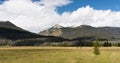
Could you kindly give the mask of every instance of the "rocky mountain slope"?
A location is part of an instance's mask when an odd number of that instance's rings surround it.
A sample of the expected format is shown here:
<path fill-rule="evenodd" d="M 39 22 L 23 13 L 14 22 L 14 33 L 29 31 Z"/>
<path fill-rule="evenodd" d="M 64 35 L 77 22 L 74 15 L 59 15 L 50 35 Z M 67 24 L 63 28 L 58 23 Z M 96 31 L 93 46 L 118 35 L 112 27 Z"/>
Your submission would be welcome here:
<path fill-rule="evenodd" d="M 120 36 L 120 28 L 118 27 L 94 27 L 87 25 L 82 25 L 75 27 L 64 27 L 59 25 L 59 27 L 54 26 L 46 30 L 42 31 L 39 33 L 40 35 L 53 36 L 57 36 L 69 39 L 72 39 L 80 37 L 92 37 L 107 38 L 119 38 Z"/>

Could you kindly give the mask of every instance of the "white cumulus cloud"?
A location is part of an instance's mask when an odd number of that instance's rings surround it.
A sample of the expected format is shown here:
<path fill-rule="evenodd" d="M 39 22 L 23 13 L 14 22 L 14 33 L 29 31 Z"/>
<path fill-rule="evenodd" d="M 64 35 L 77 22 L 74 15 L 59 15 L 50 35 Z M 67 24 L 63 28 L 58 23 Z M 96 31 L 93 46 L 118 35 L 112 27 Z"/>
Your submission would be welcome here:
<path fill-rule="evenodd" d="M 8 20 L 20 27 L 21 27 L 32 32 L 38 32 L 52 26 L 56 24 L 60 24 L 64 26 L 70 26 L 74 25 L 77 26 L 82 24 L 86 24 L 94 26 L 115 26 L 120 27 L 120 12 L 117 12 L 109 10 L 97 10 L 89 6 L 89 5 L 85 7 L 77 8 L 79 9 L 72 11 L 74 12 L 63 12 L 61 15 L 57 13 L 57 7 L 58 7 L 62 6 L 61 7 L 70 3 L 72 3 L 72 1 L 70 0 L 42 0 L 34 2 L 33 2 L 30 0 L 10 0 L 6 1 L 2 4 L 0 6 L 0 21 L 4 21 Z"/>

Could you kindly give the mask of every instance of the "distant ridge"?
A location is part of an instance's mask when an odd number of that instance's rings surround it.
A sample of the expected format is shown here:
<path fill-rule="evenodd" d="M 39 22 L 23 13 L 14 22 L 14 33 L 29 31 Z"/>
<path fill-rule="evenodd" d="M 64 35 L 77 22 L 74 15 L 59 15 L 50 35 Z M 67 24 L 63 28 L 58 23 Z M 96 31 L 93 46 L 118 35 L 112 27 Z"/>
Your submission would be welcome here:
<path fill-rule="evenodd" d="M 62 27 L 57 29 L 55 28 L 51 30 L 52 27 L 46 30 L 40 32 L 39 34 L 41 35 L 54 36 L 58 36 L 69 39 L 72 39 L 80 37 L 91 37 L 95 36 L 93 37 L 107 38 L 120 38 L 120 27 L 93 27 L 89 25 L 79 25 L 81 26 L 73 27 L 66 27 L 60 26 Z M 58 35 L 55 35 L 56 34 Z"/>

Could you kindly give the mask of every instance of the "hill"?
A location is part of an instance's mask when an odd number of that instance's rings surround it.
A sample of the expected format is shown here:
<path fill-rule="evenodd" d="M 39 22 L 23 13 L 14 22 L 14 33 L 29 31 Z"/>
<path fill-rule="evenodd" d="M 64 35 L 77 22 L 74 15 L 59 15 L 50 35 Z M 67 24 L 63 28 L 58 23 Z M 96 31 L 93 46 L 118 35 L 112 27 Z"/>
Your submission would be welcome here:
<path fill-rule="evenodd" d="M 4 21 L 1 22 L 0 20 L 0 38 L 3 38 L 13 40 L 24 39 L 33 38 L 37 38 L 41 36 L 34 33 L 32 33 L 23 29 L 19 27 L 18 27 L 12 23 L 8 21 L 2 22 Z"/>
<path fill-rule="evenodd" d="M 25 30 L 19 27 L 18 27 L 12 23 L 8 21 L 4 22 L 0 22 L 0 38 L 1 42 L 0 40 L 0 45 L 5 44 L 12 44 L 13 45 L 18 44 L 18 45 L 22 43 L 22 45 L 29 45 L 30 44 L 31 45 L 35 45 L 36 43 L 43 42 L 59 42 L 67 40 L 68 39 L 60 38 L 62 37 L 49 36 L 45 36 L 36 34 Z M 26 43 L 27 41 L 27 44 Z"/>

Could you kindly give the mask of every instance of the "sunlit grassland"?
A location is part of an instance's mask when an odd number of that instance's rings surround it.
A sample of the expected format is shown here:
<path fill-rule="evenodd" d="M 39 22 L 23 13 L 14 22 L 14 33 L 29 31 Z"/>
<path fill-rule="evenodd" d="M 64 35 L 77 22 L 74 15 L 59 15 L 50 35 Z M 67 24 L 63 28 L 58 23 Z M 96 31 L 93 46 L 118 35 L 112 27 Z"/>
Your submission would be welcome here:
<path fill-rule="evenodd" d="M 91 47 L 81 47 L 83 48 L 79 47 L 0 47 L 0 63 L 120 63 L 120 48 L 118 47 L 107 47 L 109 48 L 105 47 L 107 48 L 103 47 L 105 48 L 101 47 L 100 50 L 101 54 L 96 56 L 96 55 L 93 54 L 93 48 Z"/>

